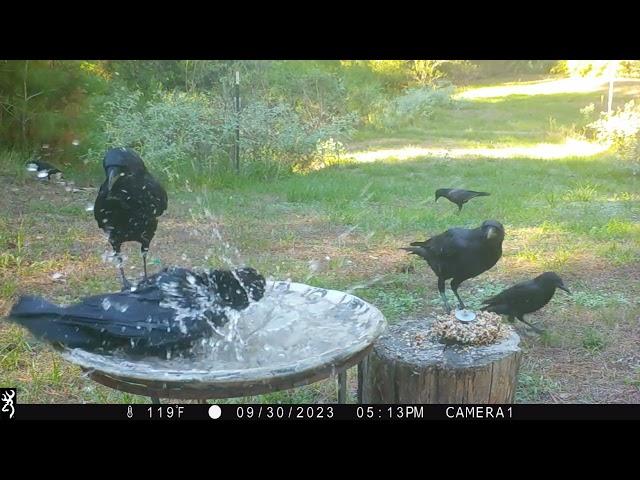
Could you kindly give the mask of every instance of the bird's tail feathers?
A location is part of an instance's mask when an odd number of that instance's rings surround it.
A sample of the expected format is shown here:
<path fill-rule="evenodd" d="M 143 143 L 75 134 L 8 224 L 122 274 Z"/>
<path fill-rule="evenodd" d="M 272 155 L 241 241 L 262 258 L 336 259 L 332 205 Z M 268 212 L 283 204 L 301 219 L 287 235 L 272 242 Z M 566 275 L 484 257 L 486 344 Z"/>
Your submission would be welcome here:
<path fill-rule="evenodd" d="M 58 315 L 62 313 L 62 309 L 56 305 L 47 301 L 42 298 L 34 296 L 22 296 L 12 308 L 8 316 L 13 319 L 22 318 L 26 318 L 31 316 L 50 315 Z"/>
<path fill-rule="evenodd" d="M 425 251 L 423 247 L 417 246 L 410 246 L 408 247 L 401 247 L 401 250 L 403 250 L 407 251 L 412 254 L 420 255 L 424 255 Z"/>

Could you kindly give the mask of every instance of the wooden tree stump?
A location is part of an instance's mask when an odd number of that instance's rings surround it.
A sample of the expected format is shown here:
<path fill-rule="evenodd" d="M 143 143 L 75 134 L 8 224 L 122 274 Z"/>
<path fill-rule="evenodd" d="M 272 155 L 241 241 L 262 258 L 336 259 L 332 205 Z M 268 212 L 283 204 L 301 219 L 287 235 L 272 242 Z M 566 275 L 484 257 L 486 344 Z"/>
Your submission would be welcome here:
<path fill-rule="evenodd" d="M 494 344 L 485 346 L 470 346 L 448 345 L 427 337 L 433 323 L 433 318 L 409 321 L 391 326 L 378 340 L 365 362 L 362 403 L 453 404 L 499 404 L 512 403 L 514 399 L 517 374 L 521 358 L 518 335 L 512 330 L 506 339 Z"/>

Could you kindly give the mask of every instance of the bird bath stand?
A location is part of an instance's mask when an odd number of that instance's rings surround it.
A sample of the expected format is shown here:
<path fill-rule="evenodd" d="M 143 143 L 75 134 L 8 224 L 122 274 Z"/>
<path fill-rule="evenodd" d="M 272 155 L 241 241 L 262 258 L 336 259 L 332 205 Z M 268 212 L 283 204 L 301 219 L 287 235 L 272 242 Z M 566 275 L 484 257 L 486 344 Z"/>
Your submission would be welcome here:
<path fill-rule="evenodd" d="M 303 284 L 284 282 L 267 282 L 267 295 L 284 295 L 285 301 L 304 299 L 308 304 L 308 315 L 296 315 L 279 333 L 276 319 L 262 330 L 265 334 L 282 335 L 292 356 L 275 362 L 272 357 L 262 362 L 260 355 L 267 350 L 258 344 L 254 351 L 258 352 L 247 368 L 228 368 L 224 365 L 213 362 L 209 365 L 155 361 L 137 361 L 89 353 L 78 349 L 62 352 L 65 359 L 80 366 L 92 380 L 114 389 L 151 398 L 154 403 L 160 403 L 160 398 L 199 400 L 203 404 L 208 399 L 217 399 L 250 396 L 294 388 L 317 382 L 338 374 L 338 403 L 346 403 L 346 371 L 358 364 L 358 400 L 361 401 L 362 387 L 363 359 L 370 353 L 374 342 L 386 328 L 385 319 L 378 309 L 356 297 L 342 292 L 312 287 Z M 247 312 L 247 324 L 252 313 Z"/>

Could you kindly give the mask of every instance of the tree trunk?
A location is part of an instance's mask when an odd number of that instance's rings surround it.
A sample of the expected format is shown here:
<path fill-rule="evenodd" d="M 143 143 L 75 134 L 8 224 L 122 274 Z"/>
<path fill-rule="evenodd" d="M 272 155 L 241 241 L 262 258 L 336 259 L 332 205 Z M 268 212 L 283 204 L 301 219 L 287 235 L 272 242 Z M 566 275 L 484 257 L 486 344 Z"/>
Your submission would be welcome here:
<path fill-rule="evenodd" d="M 434 339 L 427 339 L 433 320 L 426 319 L 405 322 L 391 326 L 378 340 L 364 365 L 363 403 L 456 404 L 504 404 L 513 402 L 516 388 L 516 379 L 521 357 L 518 335 L 513 331 L 505 340 L 492 345 L 459 347 L 443 344 Z M 416 345 L 416 334 L 421 334 L 423 343 Z"/>

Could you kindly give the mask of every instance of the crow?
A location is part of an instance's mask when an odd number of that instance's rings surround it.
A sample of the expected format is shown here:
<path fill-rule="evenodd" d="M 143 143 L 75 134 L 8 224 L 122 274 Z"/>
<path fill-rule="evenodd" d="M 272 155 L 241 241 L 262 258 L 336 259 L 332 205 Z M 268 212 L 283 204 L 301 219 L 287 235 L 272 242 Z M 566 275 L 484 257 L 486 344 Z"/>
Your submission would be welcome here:
<path fill-rule="evenodd" d="M 440 197 L 444 197 L 459 206 L 458 214 L 460 212 L 464 204 L 473 198 L 480 196 L 489 196 L 491 193 L 472 191 L 460 189 L 449 189 L 444 188 L 436 190 L 435 195 L 435 201 L 437 202 Z"/>
<path fill-rule="evenodd" d="M 505 234 L 503 225 L 495 220 L 487 220 L 478 228 L 473 229 L 453 228 L 446 231 L 423 242 L 412 242 L 410 247 L 401 248 L 425 259 L 438 278 L 438 289 L 448 314 L 451 310 L 445 294 L 445 281 L 452 278 L 450 286 L 457 298 L 461 309 L 466 308 L 458 293 L 458 288 L 463 281 L 477 276 L 493 267 L 502 256 L 502 245 Z"/>
<path fill-rule="evenodd" d="M 241 268 L 233 270 L 215 270 L 193 271 L 177 267 L 169 267 L 139 283 L 135 290 L 91 296 L 74 305 L 64 307 L 55 305 L 39 297 L 25 296 L 19 299 L 10 312 L 8 318 L 26 328 L 39 339 L 47 341 L 59 350 L 78 348 L 90 352 L 109 355 L 120 351 L 132 357 L 151 356 L 166 358 L 178 355 L 188 356 L 196 341 L 216 335 L 216 330 L 228 321 L 227 313 L 229 309 L 240 310 L 247 308 L 252 300 L 257 301 L 263 297 L 265 289 L 265 278 L 252 268 Z"/>
<path fill-rule="evenodd" d="M 50 180 L 52 176 L 58 174 L 62 175 L 62 171 L 53 165 L 40 159 L 34 159 L 27 162 L 27 171 L 37 172 L 37 177 L 42 179 L 46 178 Z"/>
<path fill-rule="evenodd" d="M 122 243 L 130 241 L 140 242 L 144 269 L 144 277 L 147 278 L 146 258 L 150 243 L 154 236 L 158 225 L 157 219 L 168 207 L 167 193 L 147 170 L 141 158 L 134 150 L 126 148 L 115 148 L 107 151 L 103 161 L 103 166 L 107 178 L 100 187 L 94 206 L 94 215 L 99 227 L 109 234 L 109 241 L 117 257 L 124 290 L 131 287 L 125 276 L 120 253 Z"/>
<path fill-rule="evenodd" d="M 539 333 L 543 331 L 524 320 L 524 314 L 535 312 L 545 306 L 555 294 L 556 288 L 559 288 L 571 294 L 570 290 L 565 286 L 561 278 L 554 272 L 545 272 L 532 280 L 521 282 L 511 287 L 504 290 L 500 293 L 483 301 L 486 306 L 482 307 L 482 311 L 487 311 L 508 316 L 508 321 L 513 322 L 515 317 Z"/>

